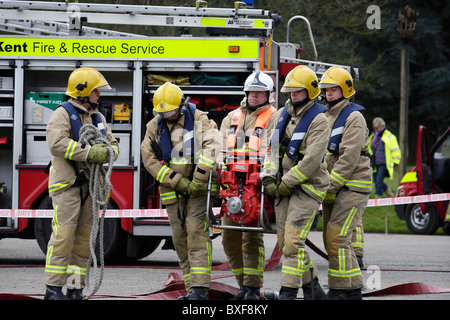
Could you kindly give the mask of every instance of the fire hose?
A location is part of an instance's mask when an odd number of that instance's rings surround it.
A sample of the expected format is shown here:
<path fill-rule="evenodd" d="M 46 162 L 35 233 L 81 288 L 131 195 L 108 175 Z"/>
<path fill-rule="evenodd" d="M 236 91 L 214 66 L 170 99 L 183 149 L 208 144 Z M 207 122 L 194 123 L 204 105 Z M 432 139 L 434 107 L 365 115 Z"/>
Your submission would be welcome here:
<path fill-rule="evenodd" d="M 114 152 L 108 139 L 102 135 L 98 128 L 90 124 L 86 124 L 80 130 L 79 141 L 87 145 L 104 144 L 108 150 L 109 159 L 107 171 L 102 164 L 93 162 L 89 160 L 80 164 L 80 168 L 84 170 L 89 182 L 89 190 L 92 200 L 93 223 L 91 231 L 89 244 L 90 254 L 87 265 L 86 278 L 86 285 L 88 293 L 85 295 L 85 299 L 88 299 L 97 292 L 101 285 L 103 279 L 104 269 L 104 249 L 103 245 L 104 221 L 107 205 L 109 201 L 112 189 L 112 185 L 110 181 L 114 159 Z M 95 250 L 97 239 L 99 239 L 100 269 L 100 273 L 98 270 L 98 264 L 97 257 Z M 90 279 L 90 267 L 93 262 L 95 281 L 91 288 Z M 103 207 L 102 215 L 99 219 L 100 207 Z"/>

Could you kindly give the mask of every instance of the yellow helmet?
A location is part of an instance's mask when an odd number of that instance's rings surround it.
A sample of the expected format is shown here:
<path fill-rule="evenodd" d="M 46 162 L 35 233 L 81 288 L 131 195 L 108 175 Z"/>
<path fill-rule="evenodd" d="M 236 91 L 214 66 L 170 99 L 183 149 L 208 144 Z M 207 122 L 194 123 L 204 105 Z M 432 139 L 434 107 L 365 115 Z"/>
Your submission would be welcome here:
<path fill-rule="evenodd" d="M 311 69 L 304 65 L 300 65 L 291 70 L 286 77 L 284 84 L 280 92 L 289 92 L 298 91 L 305 88 L 308 92 L 309 99 L 314 99 L 320 94 L 320 90 L 318 86 L 318 79 L 315 73 Z"/>
<path fill-rule="evenodd" d="M 79 68 L 74 70 L 69 77 L 67 86 L 66 95 L 78 100 L 89 100 L 90 93 L 95 89 L 103 89 L 110 90 L 111 88 L 108 83 L 105 79 L 100 72 L 92 68 Z"/>
<path fill-rule="evenodd" d="M 319 88 L 322 89 L 338 86 L 341 88 L 344 98 L 349 98 L 355 94 L 356 92 L 354 88 L 352 76 L 348 71 L 341 67 L 337 66 L 333 66 L 326 71 L 323 75 L 319 84 Z"/>
<path fill-rule="evenodd" d="M 157 89 L 153 97 L 153 101 L 154 111 L 160 114 L 163 113 L 165 117 L 171 117 L 167 112 L 174 114 L 179 109 L 182 104 L 184 97 L 181 89 L 176 85 L 169 82 L 166 82 Z"/>

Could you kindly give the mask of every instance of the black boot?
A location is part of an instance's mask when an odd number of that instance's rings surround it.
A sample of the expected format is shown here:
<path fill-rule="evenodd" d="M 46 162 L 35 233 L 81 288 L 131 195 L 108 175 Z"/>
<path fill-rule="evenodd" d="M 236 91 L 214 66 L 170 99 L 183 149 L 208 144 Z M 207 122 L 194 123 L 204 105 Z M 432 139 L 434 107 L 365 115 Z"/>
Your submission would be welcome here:
<path fill-rule="evenodd" d="M 193 287 L 192 290 L 192 292 L 186 296 L 186 300 L 208 300 L 208 297 L 209 289 L 205 287 Z"/>
<path fill-rule="evenodd" d="M 247 287 L 243 286 L 240 286 L 240 290 L 239 291 L 233 298 L 233 300 L 244 300 L 244 298 L 248 290 Z"/>
<path fill-rule="evenodd" d="M 244 300 L 260 300 L 260 288 L 252 287 L 246 287 L 247 291 L 244 297 Z"/>
<path fill-rule="evenodd" d="M 327 295 L 328 300 L 362 300 L 362 298 L 361 289 L 346 290 L 330 289 Z"/>
<path fill-rule="evenodd" d="M 44 298 L 44 300 L 68 300 L 62 291 L 62 287 L 46 285 L 46 290 Z"/>
<path fill-rule="evenodd" d="M 304 298 L 304 300 L 326 300 L 327 298 L 326 294 L 322 288 L 319 283 L 318 278 L 316 278 L 310 283 L 302 286 Z"/>
<path fill-rule="evenodd" d="M 83 289 L 79 288 L 74 288 L 70 289 L 68 288 L 66 296 L 69 300 L 83 300 L 85 299 L 85 295 L 83 295 Z"/>
<path fill-rule="evenodd" d="M 282 287 L 284 286 L 282 286 L 279 292 L 279 295 L 278 300 L 296 300 L 298 291 L 298 288 Z"/>

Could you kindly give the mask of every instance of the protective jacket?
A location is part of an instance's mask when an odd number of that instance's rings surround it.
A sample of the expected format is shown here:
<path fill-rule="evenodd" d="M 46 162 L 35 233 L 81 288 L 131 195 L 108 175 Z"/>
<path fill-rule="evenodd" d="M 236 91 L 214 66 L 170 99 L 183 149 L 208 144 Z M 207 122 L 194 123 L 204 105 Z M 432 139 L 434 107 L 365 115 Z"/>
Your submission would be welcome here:
<path fill-rule="evenodd" d="M 141 145 L 141 150 L 143 162 L 145 167 L 149 172 L 159 183 L 159 191 L 163 205 L 176 203 L 178 195 L 175 191 L 176 185 L 181 177 L 185 177 L 189 179 L 195 178 L 207 182 L 208 180 L 210 171 L 213 170 L 216 159 L 221 149 L 221 138 L 217 129 L 216 123 L 208 118 L 206 114 L 199 110 L 193 109 L 193 119 L 194 123 L 191 131 L 185 129 L 186 113 L 191 111 L 188 110 L 174 123 L 166 121 L 166 127 L 170 136 L 172 146 L 168 146 L 163 143 L 162 134 L 158 129 L 159 116 L 155 117 L 147 123 L 146 129 L 146 133 Z M 186 135 L 193 137 L 194 150 L 192 150 L 188 157 L 186 151 L 183 147 L 183 137 Z M 162 154 L 168 153 L 164 149 L 171 147 L 172 151 L 170 160 L 166 160 L 162 159 Z M 152 143 L 160 148 L 160 154 L 152 147 Z M 186 127 L 190 128 L 190 124 Z"/>
<path fill-rule="evenodd" d="M 61 192 L 69 188 L 75 183 L 77 176 L 73 166 L 73 161 L 78 162 L 83 162 L 87 160 L 90 149 L 90 145 L 85 145 L 75 140 L 74 130 L 72 127 L 69 113 L 62 107 L 55 109 L 47 125 L 46 131 L 48 144 L 52 155 L 48 188 L 50 195 Z M 106 136 L 115 152 L 115 159 L 119 154 L 119 146 L 117 141 L 113 136 L 111 130 L 107 124 L 104 116 L 95 109 L 87 110 L 70 98 L 69 103 L 75 107 L 78 113 L 82 125 L 88 124 L 92 124 L 92 116 L 96 117 L 100 116 Z M 79 167 L 78 172 L 83 172 Z"/>
<path fill-rule="evenodd" d="M 385 129 L 384 130 L 381 137 L 381 141 L 383 141 L 384 145 L 384 150 L 386 165 L 389 174 L 389 178 L 393 180 L 394 165 L 400 164 L 401 156 L 401 151 L 396 137 L 389 130 Z M 372 133 L 369 138 L 368 153 L 373 156 L 374 152 L 371 147 L 373 136 L 374 138 L 374 133 Z M 376 172 L 376 166 L 373 171 Z"/>
<path fill-rule="evenodd" d="M 262 177 L 271 177 L 277 180 L 277 174 L 281 173 L 281 180 L 291 188 L 298 187 L 320 202 L 322 202 L 329 184 L 329 177 L 326 169 L 326 165 L 323 160 L 330 135 L 330 128 L 324 113 L 320 111 L 311 121 L 306 132 L 302 134 L 302 141 L 299 150 L 300 155 L 295 158 L 289 157 L 286 153 L 278 154 L 279 149 L 270 147 L 266 156 Z M 308 102 L 297 115 L 295 110 L 289 99 L 285 107 L 278 110 L 274 118 L 278 122 L 286 109 L 291 118 L 287 124 L 284 133 L 275 130 L 273 134 L 282 137 L 284 134 L 289 140 L 293 137 L 297 128 L 307 112 L 315 105 L 314 101 Z"/>
<path fill-rule="evenodd" d="M 370 160 L 367 155 L 369 140 L 366 122 L 362 114 L 358 111 L 354 111 L 347 116 L 342 132 L 342 137 L 339 146 L 339 153 L 328 152 L 325 158 L 327 164 L 327 168 L 330 173 L 330 186 L 328 190 L 329 193 L 336 193 L 343 187 L 347 188 L 350 190 L 366 194 L 371 192 L 371 179 L 372 171 L 370 165 Z M 342 110 L 351 103 L 347 98 L 332 107 L 327 113 L 330 128 L 334 128 L 334 124 Z"/>

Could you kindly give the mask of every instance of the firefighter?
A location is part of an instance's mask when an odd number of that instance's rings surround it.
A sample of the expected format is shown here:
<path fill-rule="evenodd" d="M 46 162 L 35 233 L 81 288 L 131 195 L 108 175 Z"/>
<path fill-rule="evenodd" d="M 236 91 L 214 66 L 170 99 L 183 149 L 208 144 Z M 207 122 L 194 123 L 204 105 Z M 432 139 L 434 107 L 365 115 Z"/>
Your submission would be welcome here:
<path fill-rule="evenodd" d="M 369 134 L 366 122 L 362 114 L 363 107 L 352 102 L 351 98 L 355 95 L 353 80 L 349 72 L 343 68 L 334 66 L 328 69 L 322 77 L 319 86 L 325 95 L 328 110 L 326 114 L 332 131 L 328 148 L 328 152 L 325 158 L 330 174 L 330 184 L 323 204 L 324 244 L 329 257 L 328 278 L 328 285 L 330 289 L 327 295 L 329 299 L 362 299 L 361 290 L 363 286 L 363 280 L 361 272 L 352 243 L 352 238 L 356 226 L 362 222 L 362 215 L 366 208 L 371 191 L 372 179 L 371 181 L 372 171 L 368 154 Z"/>
<path fill-rule="evenodd" d="M 93 217 L 91 196 L 88 192 L 88 182 L 84 173 L 78 163 L 89 160 L 93 162 L 103 164 L 109 161 L 108 150 L 104 144 L 86 145 L 78 142 L 78 132 L 83 124 L 93 124 L 97 126 L 110 142 L 115 154 L 115 160 L 119 153 L 118 144 L 105 120 L 104 116 L 97 111 L 97 103 L 100 96 L 99 89 L 111 89 L 104 77 L 97 70 L 90 68 L 79 68 L 72 72 L 68 80 L 66 95 L 70 97 L 69 101 L 64 103 L 54 111 L 47 125 L 46 131 L 48 144 L 52 155 L 48 189 L 53 204 L 54 212 L 52 223 L 52 232 L 48 245 L 45 270 L 45 277 L 46 291 L 44 299 L 53 300 L 63 300 L 67 299 L 80 300 L 84 298 L 82 291 L 85 286 L 87 263 L 90 253 L 89 245 L 91 229 L 93 224 Z M 67 284 L 67 295 L 62 294 L 62 288 Z M 67 278 L 71 275 L 70 279 L 77 279 L 72 282 Z"/>
<path fill-rule="evenodd" d="M 215 160 L 221 149 L 221 139 L 215 122 L 209 119 L 206 114 L 199 110 L 185 98 L 182 91 L 177 85 L 167 82 L 157 89 L 153 97 L 153 102 L 155 117 L 147 123 L 145 136 L 141 145 L 141 149 L 144 166 L 159 184 L 159 193 L 163 204 L 166 208 L 172 231 L 172 238 L 184 279 L 187 295 L 180 298 L 190 300 L 201 300 L 208 299 L 208 291 L 210 286 L 212 249 L 205 212 L 207 200 L 207 183 L 210 171 L 214 168 Z"/>
<path fill-rule="evenodd" d="M 325 196 L 329 183 L 329 178 L 325 163 L 323 162 L 330 134 L 329 126 L 325 114 L 326 106 L 316 103 L 316 99 L 319 95 L 318 78 L 312 70 L 305 66 L 297 66 L 287 75 L 281 91 L 289 94 L 289 98 L 286 102 L 284 107 L 278 110 L 275 117 L 277 124 L 270 141 L 270 148 L 265 159 L 262 177 L 265 193 L 269 196 L 277 198 L 275 208 L 277 227 L 278 246 L 283 255 L 279 296 L 279 300 L 292 300 L 296 299 L 299 288 L 303 288 L 304 299 L 325 299 L 325 294 L 317 278 L 318 273 L 309 254 L 305 249 L 305 240 L 312 225 L 316 214 Z"/>
<path fill-rule="evenodd" d="M 228 150 L 259 152 L 266 149 L 267 143 L 267 132 L 271 131 L 274 126 L 273 114 L 277 110 L 273 107 L 274 99 L 274 84 L 272 78 L 260 70 L 251 74 L 244 83 L 244 90 L 245 96 L 239 108 L 232 111 L 223 119 L 220 130 Z M 234 300 L 260 300 L 260 289 L 263 285 L 263 278 L 265 250 L 262 233 L 223 229 L 222 234 L 222 244 L 232 271 L 240 288 L 239 292 L 234 296 Z M 238 226 L 229 217 L 223 216 L 222 221 L 223 225 Z"/>

